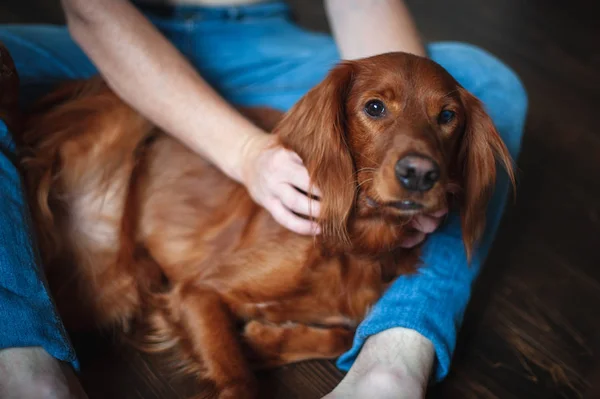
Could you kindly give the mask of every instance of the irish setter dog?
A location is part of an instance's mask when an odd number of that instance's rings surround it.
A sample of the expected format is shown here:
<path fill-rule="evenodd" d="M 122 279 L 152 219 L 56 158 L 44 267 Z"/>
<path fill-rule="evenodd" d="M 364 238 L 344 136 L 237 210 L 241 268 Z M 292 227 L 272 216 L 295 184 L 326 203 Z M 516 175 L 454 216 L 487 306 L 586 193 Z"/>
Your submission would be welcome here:
<path fill-rule="evenodd" d="M 151 327 L 142 344 L 148 350 L 177 349 L 178 359 L 200 378 L 213 381 L 221 398 L 251 398 L 256 396 L 253 367 L 270 367 L 308 359 L 337 357 L 350 347 L 355 327 L 397 276 L 418 270 L 420 248 L 402 249 L 398 243 L 413 232 L 407 226 L 411 218 L 420 213 L 431 213 L 450 205 L 461 212 L 465 248 L 469 257 L 483 231 L 486 206 L 495 181 L 497 160 L 513 178 L 510 156 L 481 103 L 457 83 L 449 73 L 431 60 L 403 53 L 390 53 L 354 61 L 342 62 L 284 115 L 263 109 L 244 110 L 255 123 L 273 132 L 281 145 L 299 154 L 322 195 L 319 221 L 323 232 L 317 237 L 296 235 L 279 225 L 266 210 L 255 204 L 246 190 L 175 139 L 161 131 L 121 101 L 100 79 L 68 83 L 44 99 L 31 115 L 21 139 L 24 171 L 43 260 L 52 292 L 68 329 L 118 327 L 127 330 L 133 321 L 143 321 Z"/>

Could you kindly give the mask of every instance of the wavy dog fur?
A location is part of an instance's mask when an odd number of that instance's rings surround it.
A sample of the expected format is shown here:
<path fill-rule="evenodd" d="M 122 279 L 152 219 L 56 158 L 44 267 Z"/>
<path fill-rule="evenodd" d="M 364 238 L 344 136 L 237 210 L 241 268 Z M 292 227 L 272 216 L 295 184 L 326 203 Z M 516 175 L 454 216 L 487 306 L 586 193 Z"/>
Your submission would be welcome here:
<path fill-rule="evenodd" d="M 252 367 L 271 367 L 307 359 L 336 357 L 349 348 L 355 328 L 390 283 L 400 274 L 413 272 L 418 268 L 419 248 L 403 249 L 398 244 L 412 233 L 407 224 L 418 212 L 433 212 L 450 205 L 461 211 L 466 252 L 470 257 L 484 228 L 485 210 L 496 178 L 496 161 L 501 162 L 513 180 L 510 156 L 480 102 L 461 87 L 443 68 L 429 60 L 400 52 L 340 64 L 285 115 L 264 109 L 243 110 L 253 121 L 276 135 L 279 143 L 301 155 L 313 183 L 322 190 L 320 222 L 324 233 L 316 238 L 297 235 L 277 224 L 267 211 L 254 203 L 245 189 L 127 106 L 99 78 L 66 84 L 41 102 L 30 116 L 20 141 L 25 176 L 45 267 L 60 312 L 69 329 L 118 327 L 127 330 L 133 320 L 149 323 L 153 328 L 139 344 L 150 352 L 178 348 L 177 356 L 185 371 L 214 382 L 220 398 L 251 398 L 257 396 Z M 402 187 L 393 171 L 397 161 L 407 154 L 425 155 L 440 165 L 440 179 L 430 191 L 413 193 Z M 374 118 L 365 113 L 365 104 L 374 98 L 386 105 L 384 115 Z M 420 204 L 420 210 L 401 208 L 402 200 Z M 454 118 L 440 122 L 441 111 L 452 110 Z"/>

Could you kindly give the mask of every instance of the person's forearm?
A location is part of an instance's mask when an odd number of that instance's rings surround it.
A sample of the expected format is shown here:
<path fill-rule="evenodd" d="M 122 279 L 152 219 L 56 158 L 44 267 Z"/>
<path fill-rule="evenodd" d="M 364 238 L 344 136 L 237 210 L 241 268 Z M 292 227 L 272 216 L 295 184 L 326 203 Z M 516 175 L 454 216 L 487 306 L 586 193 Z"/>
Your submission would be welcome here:
<path fill-rule="evenodd" d="M 411 15 L 402 0 L 326 0 L 325 4 L 330 26 L 342 59 L 356 59 L 393 51 L 402 51 L 424 56 L 426 53 Z"/>
<path fill-rule="evenodd" d="M 125 101 L 154 123 L 218 166 L 231 177 L 237 180 L 241 180 L 239 163 L 246 146 L 252 137 L 262 133 L 217 94 L 198 74 L 187 61 L 138 10 L 126 0 L 62 0 L 71 34 L 94 63 L 111 88 Z"/>

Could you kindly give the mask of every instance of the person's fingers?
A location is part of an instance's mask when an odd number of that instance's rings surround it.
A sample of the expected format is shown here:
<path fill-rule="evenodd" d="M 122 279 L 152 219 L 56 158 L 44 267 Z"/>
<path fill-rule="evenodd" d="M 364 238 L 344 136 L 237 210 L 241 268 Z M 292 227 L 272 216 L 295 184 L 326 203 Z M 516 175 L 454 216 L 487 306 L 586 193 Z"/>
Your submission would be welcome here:
<path fill-rule="evenodd" d="M 420 232 L 418 232 L 413 235 L 410 236 L 403 240 L 403 242 L 399 245 L 403 248 L 408 248 L 406 249 L 412 248 L 421 243 L 425 239 L 426 235 L 427 234 Z"/>
<path fill-rule="evenodd" d="M 288 150 L 286 150 L 291 159 L 295 162 L 301 165 L 303 165 L 303 161 L 299 155 L 295 152 Z"/>
<path fill-rule="evenodd" d="M 321 192 L 318 187 L 311 185 L 310 177 L 306 168 L 297 154 L 293 152 L 287 151 L 287 155 L 292 162 L 289 163 L 287 170 L 287 182 L 301 190 L 315 197 L 321 197 Z"/>
<path fill-rule="evenodd" d="M 288 184 L 281 184 L 278 188 L 279 192 L 277 196 L 279 197 L 281 201 L 288 209 L 301 215 L 309 216 L 313 218 L 318 218 L 320 213 L 320 201 L 313 199 L 311 199 Z"/>
<path fill-rule="evenodd" d="M 272 199 L 268 205 L 268 209 L 276 221 L 285 227 L 292 231 L 302 235 L 313 235 L 321 233 L 318 223 L 300 217 L 294 214 L 293 212 L 286 208 L 282 202 L 276 199 Z"/>

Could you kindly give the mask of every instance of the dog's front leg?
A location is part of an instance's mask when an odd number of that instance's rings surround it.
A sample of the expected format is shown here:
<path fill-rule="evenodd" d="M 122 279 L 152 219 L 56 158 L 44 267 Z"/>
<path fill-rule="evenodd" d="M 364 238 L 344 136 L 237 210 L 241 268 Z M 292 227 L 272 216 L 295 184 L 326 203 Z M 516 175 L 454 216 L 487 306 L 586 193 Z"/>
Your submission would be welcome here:
<path fill-rule="evenodd" d="M 231 312 L 218 293 L 209 287 L 191 284 L 179 290 L 180 300 L 178 308 L 179 324 L 185 333 L 183 339 L 188 340 L 190 348 L 197 359 L 203 363 L 206 373 L 203 377 L 207 377 L 214 382 L 219 392 L 218 399 L 252 399 L 257 397 L 257 389 L 256 382 L 243 353 Z"/>
<path fill-rule="evenodd" d="M 288 323 L 284 325 L 274 325 L 254 320 L 249 322 L 244 329 L 243 336 L 254 369 L 270 368 L 311 359 L 331 359 L 339 356 L 350 348 L 354 334 L 354 330 L 341 327 L 317 327 L 294 323 Z"/>

